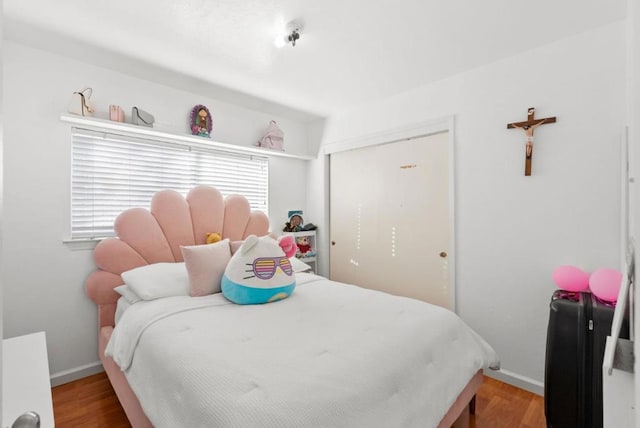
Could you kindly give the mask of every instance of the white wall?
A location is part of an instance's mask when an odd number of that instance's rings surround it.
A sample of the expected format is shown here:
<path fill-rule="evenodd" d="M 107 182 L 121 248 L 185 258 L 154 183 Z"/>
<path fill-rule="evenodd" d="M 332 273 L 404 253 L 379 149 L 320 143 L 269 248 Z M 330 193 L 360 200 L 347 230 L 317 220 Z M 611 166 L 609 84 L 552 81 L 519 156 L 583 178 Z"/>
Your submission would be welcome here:
<path fill-rule="evenodd" d="M 299 154 L 308 153 L 308 125 L 283 117 L 277 117 L 144 80 L 5 40 L 3 55 L 4 87 L 4 184 L 4 211 L 2 215 L 3 232 L 4 336 L 9 337 L 45 330 L 48 341 L 49 366 L 56 382 L 74 378 L 74 371 L 85 369 L 84 373 L 97 369 L 97 319 L 95 306 L 84 294 L 83 281 L 94 268 L 91 251 L 77 249 L 62 242 L 68 235 L 70 188 L 70 152 L 69 125 L 59 121 L 60 114 L 65 112 L 71 93 L 85 85 L 92 86 L 94 95 L 92 99 L 100 111 L 98 116 L 106 117 L 108 103 L 119 104 L 129 113 L 131 106 L 137 105 L 154 114 L 160 129 L 173 130 L 187 134 L 189 113 L 194 104 L 207 104 L 214 118 L 213 140 L 247 146 L 254 144 L 272 118 L 278 121 L 285 132 L 285 144 L 288 152 Z M 289 209 L 306 209 L 306 161 L 292 159 L 270 158 L 270 215 L 273 230 L 281 230 Z"/>
<path fill-rule="evenodd" d="M 555 287 L 551 279 L 552 269 L 563 264 L 574 264 L 591 271 L 601 267 L 619 268 L 620 145 L 625 117 L 625 24 L 619 22 L 509 58 L 475 70 L 331 118 L 325 130 L 324 143 L 334 143 L 455 114 L 457 307 L 460 315 L 496 348 L 509 380 L 535 391 L 542 392 L 549 299 Z M 536 128 L 532 176 L 524 177 L 524 139 L 521 130 L 506 130 L 507 123 L 526 119 L 527 107 L 536 107 L 536 117 L 557 116 L 558 122 Z M 311 183 L 316 191 L 327 192 L 327 183 L 321 176 L 327 165 L 324 158 L 314 162 Z M 328 221 L 326 198 L 308 201 L 310 211 L 325 225 Z M 320 263 L 322 272 L 327 273 L 327 263 Z M 328 251 L 326 234 L 323 251 Z"/>

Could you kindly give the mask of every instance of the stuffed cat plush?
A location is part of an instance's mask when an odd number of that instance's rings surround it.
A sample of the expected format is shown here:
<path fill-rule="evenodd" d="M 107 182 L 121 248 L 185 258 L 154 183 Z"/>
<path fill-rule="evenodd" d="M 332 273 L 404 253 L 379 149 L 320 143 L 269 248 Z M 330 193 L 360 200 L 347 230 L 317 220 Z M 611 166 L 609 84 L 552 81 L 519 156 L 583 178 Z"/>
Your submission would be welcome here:
<path fill-rule="evenodd" d="M 277 241 L 269 236 L 259 237 L 250 235 L 232 257 L 227 266 L 221 282 L 222 293 L 229 300 L 238 304 L 259 304 L 271 302 L 286 298 L 292 293 L 295 287 L 295 277 L 289 257 L 294 256 L 296 249 L 295 243 L 292 236 L 285 236 Z"/>

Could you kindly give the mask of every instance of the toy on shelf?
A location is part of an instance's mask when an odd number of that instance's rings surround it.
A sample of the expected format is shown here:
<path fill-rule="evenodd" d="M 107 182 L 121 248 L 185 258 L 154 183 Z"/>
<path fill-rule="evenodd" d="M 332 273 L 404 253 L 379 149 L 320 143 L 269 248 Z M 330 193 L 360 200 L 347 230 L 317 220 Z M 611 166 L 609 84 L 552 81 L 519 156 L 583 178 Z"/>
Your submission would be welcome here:
<path fill-rule="evenodd" d="M 312 223 L 305 224 L 302 217 L 303 211 L 299 210 L 295 211 L 289 211 L 288 216 L 289 220 L 285 224 L 283 231 L 286 232 L 291 232 L 310 231 L 315 230 L 318 228 Z"/>
<path fill-rule="evenodd" d="M 295 256 L 300 259 L 310 259 L 316 257 L 316 252 L 314 248 L 315 244 L 314 236 L 315 232 L 309 232 L 305 234 L 307 232 L 294 232 L 293 234 L 295 237 L 295 242 L 297 249 Z M 297 236 L 301 234 L 304 235 Z"/>
<path fill-rule="evenodd" d="M 302 230 L 303 224 L 303 219 L 301 215 L 296 213 L 289 216 L 289 220 L 285 224 L 283 231 L 288 232 L 297 232 Z"/>
<path fill-rule="evenodd" d="M 195 105 L 191 111 L 190 124 L 190 128 L 193 135 L 205 137 L 210 137 L 210 134 L 213 128 L 213 120 L 210 112 L 206 106 L 202 105 Z"/>
<path fill-rule="evenodd" d="M 303 256 L 308 253 L 311 249 L 311 245 L 308 237 L 306 236 L 301 236 L 296 239 L 296 244 L 298 248 L 299 253 Z"/>
<path fill-rule="evenodd" d="M 298 252 L 297 254 L 296 252 L 296 257 L 304 259 L 316 257 L 316 252 L 312 250 L 310 250 L 303 254 Z"/>

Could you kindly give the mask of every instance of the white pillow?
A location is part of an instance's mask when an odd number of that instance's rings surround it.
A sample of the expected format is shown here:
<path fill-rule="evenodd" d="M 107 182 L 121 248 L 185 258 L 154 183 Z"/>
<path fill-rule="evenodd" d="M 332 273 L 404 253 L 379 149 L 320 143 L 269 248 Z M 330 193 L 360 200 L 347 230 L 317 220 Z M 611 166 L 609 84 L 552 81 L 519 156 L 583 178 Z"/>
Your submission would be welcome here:
<path fill-rule="evenodd" d="M 189 281 L 189 292 L 191 296 L 203 296 L 221 292 L 221 280 L 227 265 L 231 257 L 230 243 L 229 238 L 212 244 L 188 246 L 181 246 L 181 251 L 184 259 Z"/>
<path fill-rule="evenodd" d="M 125 283 L 143 300 L 150 300 L 165 297 L 185 295 L 189 296 L 189 280 L 186 268 L 184 263 L 157 263 L 139 267 L 122 273 L 121 276 Z"/>
<path fill-rule="evenodd" d="M 303 262 L 294 256 L 290 258 L 291 264 L 294 272 L 303 272 L 312 271 L 313 269 L 311 266 Z"/>
<path fill-rule="evenodd" d="M 137 302 L 143 300 L 127 285 L 120 285 L 122 286 L 115 287 L 114 290 L 115 291 L 123 297 L 130 304 L 138 303 Z"/>

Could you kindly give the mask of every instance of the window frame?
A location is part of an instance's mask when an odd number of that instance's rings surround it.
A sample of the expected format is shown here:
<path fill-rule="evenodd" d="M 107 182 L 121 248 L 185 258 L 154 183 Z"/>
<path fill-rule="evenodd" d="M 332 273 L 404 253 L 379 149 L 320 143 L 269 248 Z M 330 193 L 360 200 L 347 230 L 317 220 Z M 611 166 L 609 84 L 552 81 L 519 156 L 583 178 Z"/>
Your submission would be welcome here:
<path fill-rule="evenodd" d="M 228 158 L 236 158 L 251 162 L 255 160 L 263 165 L 265 170 L 263 187 L 265 201 L 263 207 L 257 207 L 252 204 L 252 209 L 262 209 L 268 216 L 269 200 L 269 154 L 265 153 L 265 149 L 230 145 L 207 140 L 200 137 L 185 136 L 166 133 L 148 129 L 140 129 L 136 126 L 125 124 L 118 124 L 114 127 L 101 125 L 111 125 L 110 123 L 104 124 L 100 122 L 108 122 L 95 119 L 83 119 L 84 125 L 88 122 L 97 123 L 98 126 L 79 126 L 73 123 L 70 129 L 70 175 L 69 226 L 67 243 L 76 242 L 94 242 L 115 234 L 97 234 L 81 233 L 74 229 L 74 173 L 77 164 L 74 162 L 75 136 L 82 133 L 91 135 L 98 134 L 107 135 L 136 144 L 152 145 L 155 149 L 159 147 L 166 147 L 170 150 L 177 150 L 190 153 L 196 153 L 200 157 L 207 157 L 216 156 Z M 185 188 L 177 189 L 184 197 L 190 188 L 200 184 L 204 184 L 219 187 L 213 182 L 192 182 Z M 220 189 L 224 196 L 235 193 L 243 194 L 242 192 L 226 191 Z M 149 202 L 131 205 L 148 208 Z M 154 189 L 152 193 L 168 188 L 167 187 Z M 300 157 L 289 155 L 288 157 Z"/>

